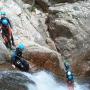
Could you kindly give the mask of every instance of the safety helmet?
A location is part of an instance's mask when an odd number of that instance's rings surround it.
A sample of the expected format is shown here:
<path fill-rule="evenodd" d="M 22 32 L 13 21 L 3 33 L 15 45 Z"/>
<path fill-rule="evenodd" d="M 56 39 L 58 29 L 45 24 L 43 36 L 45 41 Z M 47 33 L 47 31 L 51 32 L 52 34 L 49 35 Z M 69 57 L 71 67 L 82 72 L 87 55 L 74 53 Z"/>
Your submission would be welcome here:
<path fill-rule="evenodd" d="M 6 12 L 0 12 L 0 15 L 6 15 Z"/>
<path fill-rule="evenodd" d="M 72 74 L 71 71 L 68 71 L 67 74 L 69 76 Z"/>
<path fill-rule="evenodd" d="M 71 74 L 69 77 L 68 75 L 68 80 L 73 80 L 73 76 Z"/>
<path fill-rule="evenodd" d="M 3 19 L 2 22 L 3 25 L 8 25 L 8 21 L 5 19 Z"/>
<path fill-rule="evenodd" d="M 24 50 L 25 49 L 25 45 L 22 43 L 21 42 L 18 46 L 19 49 Z"/>

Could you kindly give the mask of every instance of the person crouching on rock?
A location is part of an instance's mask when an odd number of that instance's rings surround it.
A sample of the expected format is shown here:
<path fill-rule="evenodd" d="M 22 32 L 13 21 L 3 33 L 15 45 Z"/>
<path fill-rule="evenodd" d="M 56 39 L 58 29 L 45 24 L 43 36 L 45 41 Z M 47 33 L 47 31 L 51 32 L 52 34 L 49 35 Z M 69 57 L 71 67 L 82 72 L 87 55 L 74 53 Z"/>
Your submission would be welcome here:
<path fill-rule="evenodd" d="M 25 48 L 25 45 L 22 43 L 20 44 L 19 45 L 16 49 L 12 56 L 11 55 L 11 60 L 13 65 L 11 65 L 15 68 L 16 67 L 20 69 L 21 71 L 25 71 L 28 72 L 29 70 L 29 63 L 25 60 L 22 58 L 22 53 Z"/>
<path fill-rule="evenodd" d="M 6 17 L 5 16 L 5 12 L 2 12 L 1 14 L 0 25 L 0 27 L 1 25 L 0 30 L 2 30 L 2 38 L 4 39 L 4 43 L 8 49 L 9 48 L 12 49 L 12 45 L 15 46 L 15 45 L 12 33 L 12 27 L 10 22 L 8 18 Z M 11 44 L 11 42 L 12 42 L 12 43 Z"/>

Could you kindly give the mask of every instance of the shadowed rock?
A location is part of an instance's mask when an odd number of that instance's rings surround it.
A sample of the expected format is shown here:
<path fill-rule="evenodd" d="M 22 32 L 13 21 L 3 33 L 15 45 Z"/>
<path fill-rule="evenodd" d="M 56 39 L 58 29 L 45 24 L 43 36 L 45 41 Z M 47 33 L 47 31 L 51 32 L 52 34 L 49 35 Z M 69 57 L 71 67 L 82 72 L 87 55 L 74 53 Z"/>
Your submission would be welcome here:
<path fill-rule="evenodd" d="M 17 73 L 15 72 L 16 73 L 12 72 L 0 72 L 0 89 L 3 90 L 28 90 L 27 86 L 24 85 L 27 83 L 36 84 L 26 76 L 18 72 Z"/>
<path fill-rule="evenodd" d="M 90 2 L 88 1 L 89 2 L 85 2 L 69 4 L 58 5 L 54 7 L 53 6 L 49 8 L 50 12 L 50 13 L 47 18 L 46 21 L 47 27 L 48 25 L 48 30 L 52 39 L 55 43 L 57 49 L 66 60 L 68 59 L 71 65 L 73 65 L 73 70 L 76 75 L 84 75 L 88 76 L 89 74 L 90 66 L 89 68 L 90 64 L 89 66 L 90 59 L 87 59 L 89 55 L 90 47 L 90 28 L 89 30 L 90 26 L 89 24 L 90 18 L 90 14 L 89 14 L 90 12 L 88 8 L 90 6 Z"/>
<path fill-rule="evenodd" d="M 33 49 L 28 50 L 28 52 L 25 52 L 23 55 L 24 58 L 28 60 L 36 66 L 30 67 L 32 68 L 37 67 L 38 71 L 39 70 L 45 69 L 48 70 L 52 72 L 60 77 L 62 77 L 64 73 L 63 69 L 63 65 L 62 60 L 60 54 L 57 53 L 53 51 L 42 49 L 44 48 L 39 48 L 35 49 L 31 48 Z"/>

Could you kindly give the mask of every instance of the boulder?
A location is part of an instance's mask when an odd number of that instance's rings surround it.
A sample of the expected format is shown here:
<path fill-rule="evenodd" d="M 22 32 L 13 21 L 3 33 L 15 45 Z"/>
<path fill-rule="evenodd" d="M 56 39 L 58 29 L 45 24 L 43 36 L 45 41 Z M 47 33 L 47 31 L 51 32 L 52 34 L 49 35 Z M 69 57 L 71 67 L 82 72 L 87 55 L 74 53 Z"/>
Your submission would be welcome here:
<path fill-rule="evenodd" d="M 29 78 L 23 74 L 22 74 L 19 72 L 13 72 L 7 71 L 3 71 L 1 72 L 0 73 L 0 78 L 1 76 L 0 81 L 0 89 L 3 90 L 7 90 L 5 89 L 10 90 L 14 90 L 12 89 L 17 90 L 28 90 L 27 86 L 24 84 L 27 83 L 34 84 L 32 82 L 34 81 L 29 80 Z"/>
<path fill-rule="evenodd" d="M 90 62 L 89 58 L 87 61 L 88 55 L 87 57 L 89 50 L 90 52 L 90 28 L 89 30 L 90 26 L 89 24 L 90 18 L 90 10 L 87 8 L 90 7 L 90 2 L 88 1 L 89 2 L 85 2 L 69 4 L 57 5 L 59 6 L 51 7 L 49 8 L 50 12 L 50 13 L 47 18 L 46 21 L 46 25 L 47 23 L 49 33 L 52 39 L 55 43 L 55 45 L 59 53 L 61 53 L 61 55 L 65 58 L 63 59 L 68 59 L 71 64 L 74 68 L 73 67 L 74 74 L 75 72 L 77 76 L 78 75 L 81 73 L 81 75 L 88 75 L 89 73 L 89 60 Z M 80 66 L 81 67 L 77 67 L 77 63 L 78 64 L 82 64 L 78 66 Z M 86 68 L 87 66 L 88 68 L 88 69 Z M 75 64 L 76 66 L 74 66 Z"/>
<path fill-rule="evenodd" d="M 85 76 L 86 77 L 90 76 L 90 50 L 87 50 L 87 52 L 84 52 L 79 55 L 74 56 L 73 59 L 74 62 L 72 62 L 72 67 L 73 71 L 77 74 L 75 75 L 81 76 Z"/>
<path fill-rule="evenodd" d="M 24 51 L 23 57 L 31 63 L 35 64 L 33 65 L 35 66 L 31 66 L 31 69 L 35 67 L 36 69 L 36 66 L 38 70 L 42 70 L 43 69 L 44 70 L 45 69 L 52 72 L 59 77 L 62 77 L 64 74 L 63 61 L 62 63 L 61 55 L 59 54 L 55 51 L 51 50 L 47 48 L 37 46 L 37 47 L 34 46 L 29 48 L 28 49 L 25 53 Z"/>

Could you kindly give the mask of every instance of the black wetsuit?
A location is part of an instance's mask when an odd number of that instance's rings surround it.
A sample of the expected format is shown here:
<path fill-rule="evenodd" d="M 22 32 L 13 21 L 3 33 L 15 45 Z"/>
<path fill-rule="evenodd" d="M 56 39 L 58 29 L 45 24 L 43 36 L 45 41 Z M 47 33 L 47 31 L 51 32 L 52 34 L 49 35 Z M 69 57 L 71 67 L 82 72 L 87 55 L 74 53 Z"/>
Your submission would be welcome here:
<path fill-rule="evenodd" d="M 69 84 L 69 82 L 72 83 L 74 82 L 74 79 L 72 71 L 70 65 L 64 62 L 65 69 L 67 81 Z M 69 74 L 68 76 L 68 72 L 71 72 L 70 76 Z"/>
<path fill-rule="evenodd" d="M 12 26 L 9 19 L 6 17 L 2 17 L 0 20 L 0 24 L 2 27 L 2 36 L 3 38 L 6 37 L 8 41 L 9 42 L 5 42 L 6 47 L 11 49 L 12 44 L 14 46 L 15 46 L 14 39 L 12 33 L 12 31 L 10 31 L 10 28 L 12 28 Z M 7 20 L 8 22 L 8 26 L 3 25 L 2 21 L 4 20 Z M 10 36 L 10 32 L 11 34 L 11 39 Z"/>
<path fill-rule="evenodd" d="M 22 50 L 21 50 L 18 48 L 16 48 L 16 50 L 12 56 L 11 60 L 12 58 L 12 63 L 22 71 L 29 71 L 29 65 L 26 60 L 25 61 L 22 57 Z"/>

